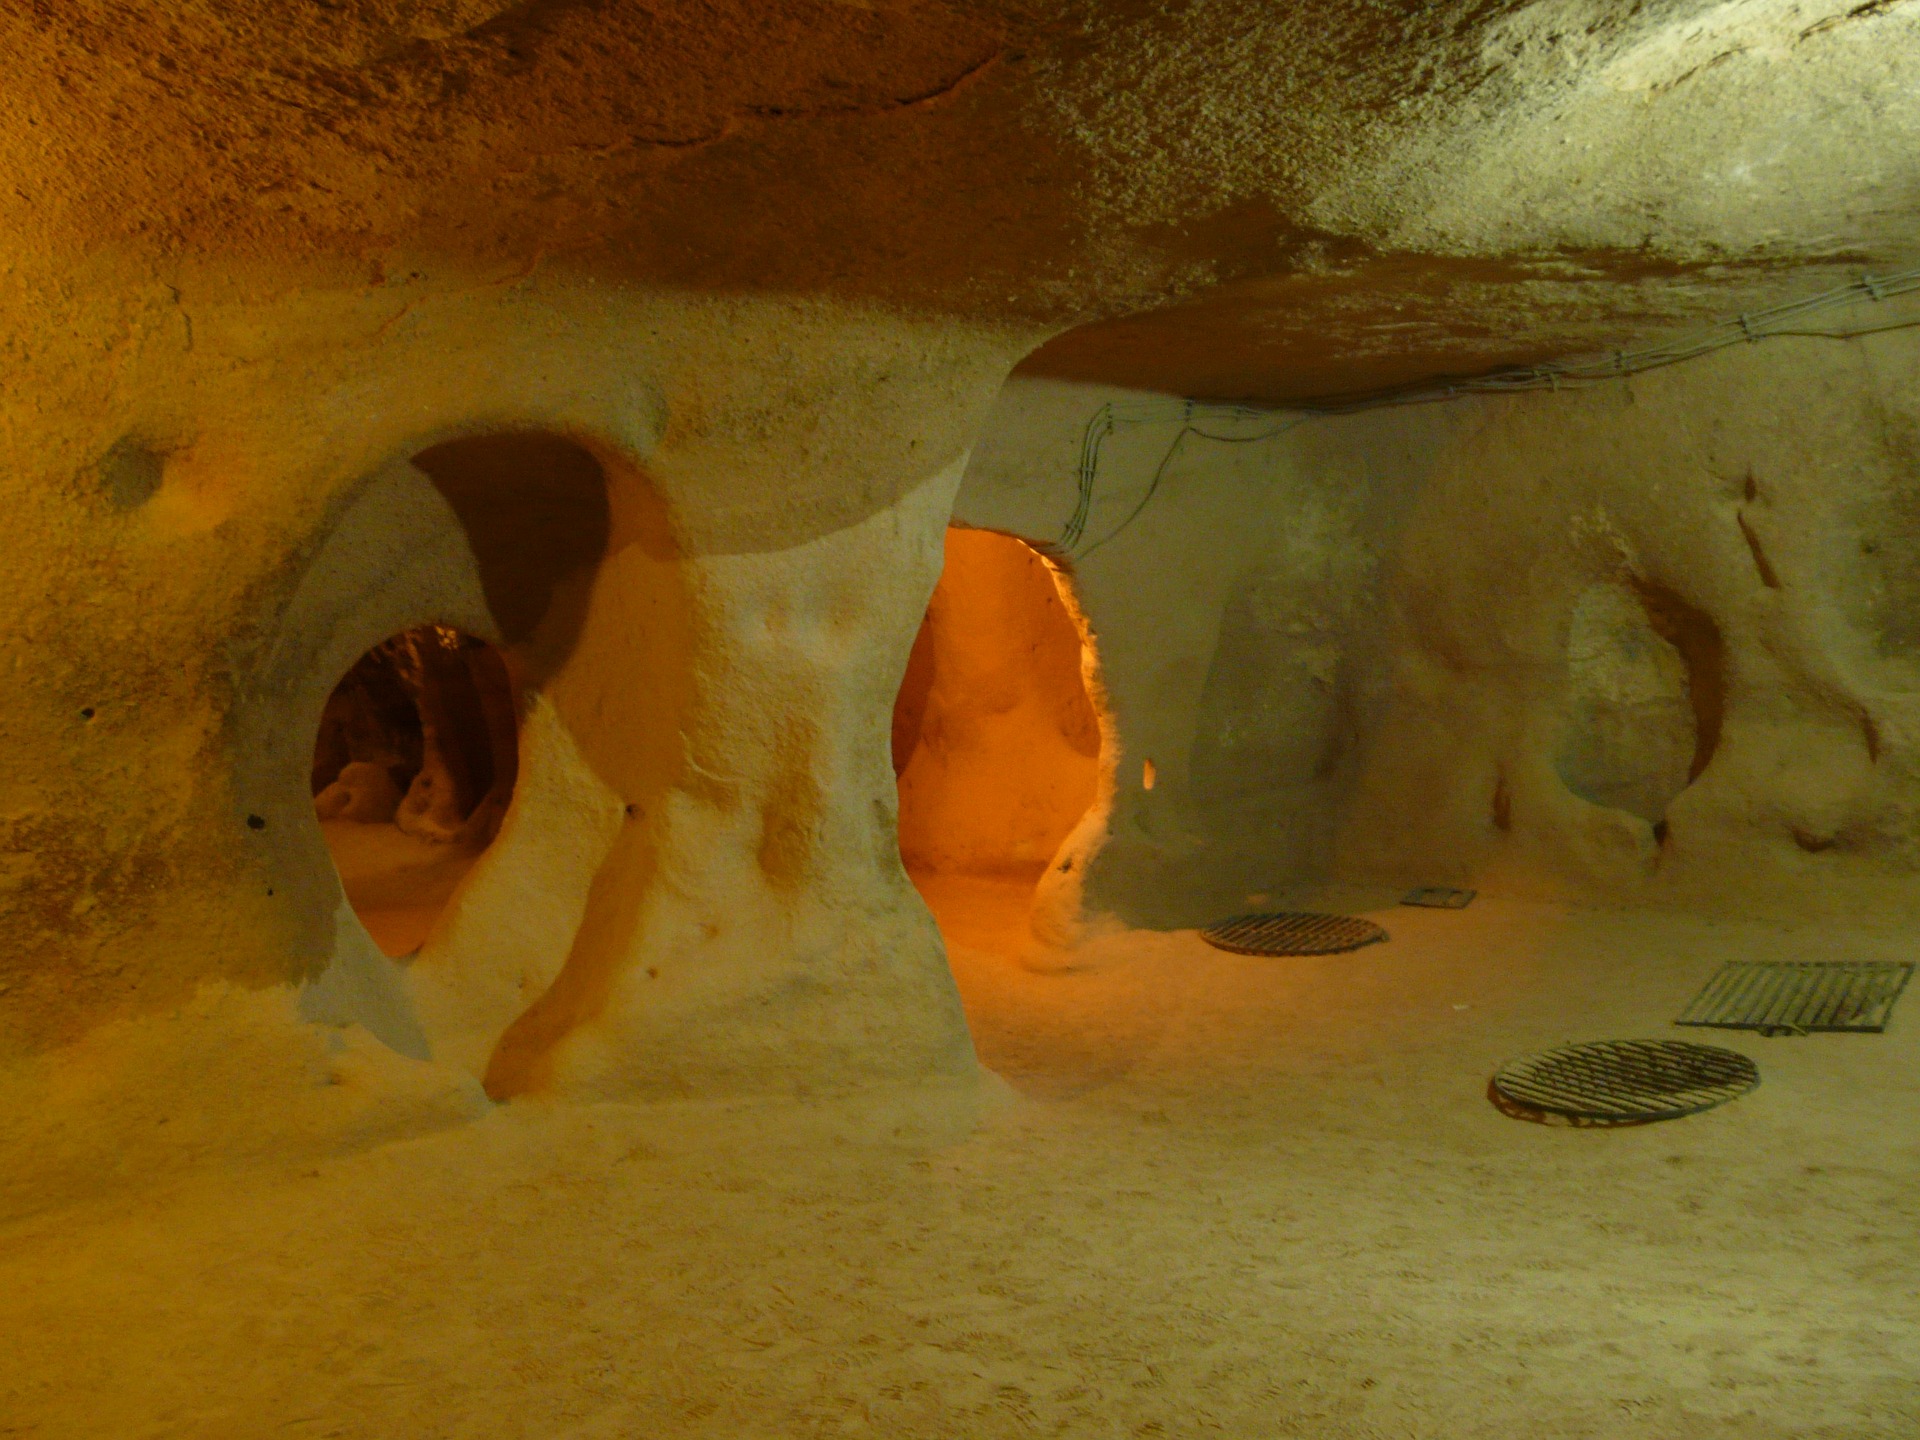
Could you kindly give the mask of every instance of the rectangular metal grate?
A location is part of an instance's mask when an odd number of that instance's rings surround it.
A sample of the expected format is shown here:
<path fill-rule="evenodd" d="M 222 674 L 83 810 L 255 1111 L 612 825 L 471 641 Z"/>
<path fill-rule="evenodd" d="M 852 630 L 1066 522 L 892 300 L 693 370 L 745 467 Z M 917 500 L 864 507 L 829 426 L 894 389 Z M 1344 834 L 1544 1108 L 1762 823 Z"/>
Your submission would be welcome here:
<path fill-rule="evenodd" d="M 1679 1025 L 1758 1030 L 1764 1033 L 1805 1033 L 1819 1031 L 1879 1033 L 1885 1029 L 1894 1004 L 1914 971 L 1913 962 L 1729 962 L 1699 993 L 1675 1023 Z"/>

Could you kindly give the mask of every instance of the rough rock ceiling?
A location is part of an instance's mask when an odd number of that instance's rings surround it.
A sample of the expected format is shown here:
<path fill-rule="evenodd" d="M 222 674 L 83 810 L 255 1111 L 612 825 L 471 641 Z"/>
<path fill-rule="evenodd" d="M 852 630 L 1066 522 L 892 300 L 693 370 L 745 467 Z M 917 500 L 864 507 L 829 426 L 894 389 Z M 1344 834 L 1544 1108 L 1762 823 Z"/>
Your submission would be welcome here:
<path fill-rule="evenodd" d="M 18 286 L 91 254 L 129 252 L 157 273 L 208 265 L 282 286 L 292 270 L 367 274 L 414 263 L 556 268 L 702 290 L 820 294 L 908 309 L 1023 320 L 1063 334 L 1028 363 L 1040 371 L 1215 395 L 1310 395 L 1608 343 L 1909 258 L 1907 237 L 1920 206 L 1920 6 L 1908 0 L 1307 0 L 681 0 L 40 0 L 0 15 L 12 75 L 0 102 L 0 217 Z"/>

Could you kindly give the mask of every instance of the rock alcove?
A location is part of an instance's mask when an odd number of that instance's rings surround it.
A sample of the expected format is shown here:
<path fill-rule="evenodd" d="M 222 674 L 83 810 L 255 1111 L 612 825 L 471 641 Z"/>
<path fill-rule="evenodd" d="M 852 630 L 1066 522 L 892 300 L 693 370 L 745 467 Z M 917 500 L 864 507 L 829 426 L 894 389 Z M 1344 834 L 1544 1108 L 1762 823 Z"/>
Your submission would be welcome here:
<path fill-rule="evenodd" d="M 423 945 L 454 889 L 497 834 L 511 801 L 518 765 L 516 703 L 511 675 L 498 649 L 448 626 L 420 626 L 391 637 L 363 655 L 334 688 L 321 715 L 312 774 L 315 811 L 353 911 L 386 956 L 412 955 Z"/>

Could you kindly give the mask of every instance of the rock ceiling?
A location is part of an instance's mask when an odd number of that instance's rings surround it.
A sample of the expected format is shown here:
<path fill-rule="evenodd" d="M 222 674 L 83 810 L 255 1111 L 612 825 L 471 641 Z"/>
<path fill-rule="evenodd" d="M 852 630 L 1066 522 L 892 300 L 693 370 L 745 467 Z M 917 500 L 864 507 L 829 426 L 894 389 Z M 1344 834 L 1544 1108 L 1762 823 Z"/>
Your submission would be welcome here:
<path fill-rule="evenodd" d="M 0 131 L 0 261 L 15 298 L 106 255 L 162 278 L 210 269 L 264 287 L 438 265 L 508 273 L 539 267 L 667 288 L 828 296 L 906 311 L 1010 320 L 1055 338 L 1028 361 L 1031 370 L 1223 397 L 1308 396 L 1612 344 L 1907 261 L 1920 190 L 1920 5 L 1902 0 L 1302 0 L 680 0 L 41 0 L 7 6 L 0 32 L 12 65 Z"/>

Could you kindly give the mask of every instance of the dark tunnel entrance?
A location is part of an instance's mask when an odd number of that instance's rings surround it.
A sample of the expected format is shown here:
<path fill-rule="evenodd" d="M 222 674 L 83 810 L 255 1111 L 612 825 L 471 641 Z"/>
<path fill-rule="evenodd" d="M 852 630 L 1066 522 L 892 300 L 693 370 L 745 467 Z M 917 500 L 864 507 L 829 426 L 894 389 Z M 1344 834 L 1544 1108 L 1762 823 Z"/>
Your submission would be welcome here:
<path fill-rule="evenodd" d="M 516 688 L 506 660 L 492 645 L 451 627 L 427 624 L 393 636 L 369 650 L 335 686 L 323 712 L 315 744 L 311 782 L 317 818 L 350 903 L 381 951 L 392 957 L 411 955 L 425 942 L 452 893 L 496 835 L 512 797 L 518 767 Z"/>

